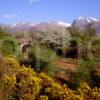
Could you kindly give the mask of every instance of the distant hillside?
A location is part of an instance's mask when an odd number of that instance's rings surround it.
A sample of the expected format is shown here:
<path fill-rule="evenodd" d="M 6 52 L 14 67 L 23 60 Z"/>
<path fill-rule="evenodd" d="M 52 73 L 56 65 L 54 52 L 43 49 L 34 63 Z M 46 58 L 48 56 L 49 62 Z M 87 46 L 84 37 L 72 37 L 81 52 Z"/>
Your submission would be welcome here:
<path fill-rule="evenodd" d="M 41 42 L 41 43 L 45 43 L 49 44 L 51 43 L 55 45 L 61 46 L 62 44 L 62 42 L 65 47 L 67 43 L 68 45 L 68 41 L 70 38 L 70 34 L 66 32 L 66 27 L 72 26 L 70 25 L 72 24 L 61 22 L 60 20 L 59 22 L 55 21 L 50 21 L 52 22 L 43 22 L 35 24 L 36 23 L 20 23 L 8 25 L 4 25 L 3 27 L 10 33 L 13 35 L 18 37 L 19 38 L 23 38 L 24 36 L 24 39 L 32 40 L 34 39 Z"/>
<path fill-rule="evenodd" d="M 17 38 L 21 38 L 33 40 L 34 39 L 41 42 L 41 43 L 45 43 L 50 44 L 61 46 L 63 45 L 64 46 L 68 45 L 68 41 L 69 41 L 71 36 L 66 30 L 66 28 L 70 26 L 75 27 L 80 29 L 78 30 L 83 30 L 88 27 L 89 24 L 96 29 L 96 34 L 100 36 L 100 20 L 95 18 L 93 18 L 79 17 L 75 19 L 72 23 L 72 24 L 59 21 L 55 21 L 43 22 L 39 23 L 27 22 L 16 23 L 8 25 L 4 24 L 2 26 L 2 24 L 0 25 L 8 31 L 8 32 L 14 36 L 17 36 Z"/>
<path fill-rule="evenodd" d="M 96 29 L 97 36 L 98 35 L 100 35 L 100 20 L 95 18 L 89 18 L 83 17 L 79 17 L 73 21 L 72 26 L 75 27 L 80 28 L 78 29 L 83 30 L 90 24 L 92 25 L 90 26 Z"/>

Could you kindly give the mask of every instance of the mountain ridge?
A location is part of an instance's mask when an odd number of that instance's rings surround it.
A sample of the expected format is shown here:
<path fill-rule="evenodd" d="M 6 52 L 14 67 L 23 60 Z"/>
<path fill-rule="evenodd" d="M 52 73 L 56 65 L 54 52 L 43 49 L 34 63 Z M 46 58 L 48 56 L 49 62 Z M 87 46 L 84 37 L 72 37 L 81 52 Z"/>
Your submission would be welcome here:
<path fill-rule="evenodd" d="M 93 17 L 85 17 L 81 16 L 79 17 L 74 20 L 73 21 L 72 23 L 68 23 L 61 21 L 54 21 L 40 22 L 41 23 L 37 22 L 39 23 L 29 22 L 22 22 L 18 23 L 8 24 L 7 25 L 5 24 L 1 25 L 9 31 L 9 32 L 13 33 L 27 31 L 43 31 L 43 32 L 50 29 L 53 30 L 60 30 L 61 28 L 61 30 L 71 26 L 76 27 L 77 27 L 81 30 L 85 29 L 86 28 L 88 24 L 92 24 L 92 28 L 93 26 L 96 30 L 97 34 L 100 34 L 100 20 Z"/>

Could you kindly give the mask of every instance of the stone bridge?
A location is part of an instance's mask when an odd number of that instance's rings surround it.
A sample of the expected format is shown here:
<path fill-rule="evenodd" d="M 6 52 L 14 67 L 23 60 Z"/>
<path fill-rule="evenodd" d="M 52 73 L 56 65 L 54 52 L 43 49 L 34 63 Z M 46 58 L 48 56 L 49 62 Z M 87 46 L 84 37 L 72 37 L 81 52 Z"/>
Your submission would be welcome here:
<path fill-rule="evenodd" d="M 24 53 L 28 51 L 32 46 L 33 44 L 32 40 L 26 39 L 20 39 L 19 42 L 20 51 L 22 51 Z"/>

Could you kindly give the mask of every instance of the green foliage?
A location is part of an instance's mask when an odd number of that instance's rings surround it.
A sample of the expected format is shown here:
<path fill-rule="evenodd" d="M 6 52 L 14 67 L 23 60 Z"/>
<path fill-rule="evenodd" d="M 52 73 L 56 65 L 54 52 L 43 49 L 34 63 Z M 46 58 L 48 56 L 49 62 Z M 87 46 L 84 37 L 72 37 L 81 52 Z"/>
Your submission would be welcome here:
<path fill-rule="evenodd" d="M 54 77 L 54 76 L 64 70 L 62 69 L 64 68 L 61 68 L 54 64 L 50 64 L 45 71 L 46 72 L 51 76 Z"/>
<path fill-rule="evenodd" d="M 85 30 L 84 33 L 85 36 L 91 37 L 95 37 L 96 36 L 96 32 L 95 28 L 92 27 L 93 24 L 88 24 L 88 25 Z"/>
<path fill-rule="evenodd" d="M 2 40 L 0 48 L 2 53 L 2 54 L 7 55 L 15 55 L 13 54 L 17 53 L 18 49 L 18 45 L 17 41 L 13 38 L 9 37 L 10 38 L 6 38 Z"/>
<path fill-rule="evenodd" d="M 31 49 L 29 52 L 29 58 L 33 58 L 33 61 L 35 58 L 36 63 L 36 67 L 40 67 L 41 71 L 42 70 L 46 67 L 50 65 L 52 64 L 50 63 L 53 63 L 55 61 L 56 57 L 56 53 L 55 53 L 51 50 L 45 47 L 37 46 L 36 44 L 36 47 Z"/>
<path fill-rule="evenodd" d="M 100 47 L 100 38 L 97 38 L 97 39 L 93 41 L 93 45 L 99 45 Z"/>
<path fill-rule="evenodd" d="M 96 62 L 92 60 L 93 61 L 88 60 L 84 61 L 86 60 L 82 60 L 75 73 L 75 76 L 74 76 L 76 80 L 76 84 L 79 85 L 81 81 L 82 82 L 86 82 L 90 84 L 91 82 L 91 73 L 94 69 L 96 64 Z"/>
<path fill-rule="evenodd" d="M 47 73 L 51 76 L 55 76 L 55 74 L 59 73 L 62 69 L 56 66 L 58 65 L 55 65 L 55 62 L 57 58 L 57 56 L 55 52 L 54 52 L 50 49 L 43 46 L 37 46 L 36 44 L 36 47 L 31 49 L 29 53 L 29 58 L 32 58 L 34 61 L 35 59 L 36 65 L 33 66 L 37 66 L 35 67 L 40 69 L 40 71 L 43 71 Z"/>
<path fill-rule="evenodd" d="M 80 30 L 76 27 L 68 27 L 67 30 L 71 35 L 72 37 L 71 36 L 71 41 L 75 40 L 73 41 L 77 43 L 77 45 L 79 57 L 79 58 L 88 59 L 92 59 L 90 58 L 94 56 L 92 52 L 92 44 L 93 40 L 98 36 L 96 36 L 96 32 L 95 28 L 92 27 L 92 24 L 89 24 L 84 30 Z M 98 49 L 98 53 L 96 54 L 98 54 L 100 49 Z M 73 48 L 73 45 L 72 46 Z"/>
<path fill-rule="evenodd" d="M 18 50 L 16 54 L 15 55 L 17 59 L 19 62 L 24 60 L 24 55 L 21 50 Z"/>
<path fill-rule="evenodd" d="M 43 46 L 44 47 L 40 46 L 37 46 L 37 45 L 31 49 L 29 53 L 31 53 L 29 55 L 34 58 L 40 60 L 41 62 L 45 62 L 46 63 L 51 62 L 55 60 L 56 54 L 51 50 L 50 49 Z"/>
<path fill-rule="evenodd" d="M 93 41 L 92 46 L 92 51 L 95 58 L 100 58 L 100 38 L 95 38 L 97 39 Z"/>
<path fill-rule="evenodd" d="M 10 36 L 8 33 L 7 35 L 7 33 L 4 29 L 0 27 L 0 40 Z"/>
<path fill-rule="evenodd" d="M 70 26 L 72 27 L 69 27 L 65 30 L 69 31 L 67 32 L 70 33 L 72 37 L 79 37 L 80 36 L 80 32 L 78 28 L 74 27 Z"/>
<path fill-rule="evenodd" d="M 0 28 L 0 52 L 4 55 L 13 55 L 17 52 L 18 48 L 18 44 L 16 39 L 7 33 L 4 29 Z"/>

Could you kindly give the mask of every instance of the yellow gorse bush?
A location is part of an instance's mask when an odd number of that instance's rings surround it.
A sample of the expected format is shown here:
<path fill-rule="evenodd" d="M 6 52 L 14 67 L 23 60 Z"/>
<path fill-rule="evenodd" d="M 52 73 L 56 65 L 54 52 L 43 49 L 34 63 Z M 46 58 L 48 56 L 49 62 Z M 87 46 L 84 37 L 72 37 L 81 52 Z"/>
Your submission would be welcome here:
<path fill-rule="evenodd" d="M 19 72 L 20 68 L 20 66 L 18 62 L 15 57 L 11 57 L 13 56 L 9 57 L 5 57 L 4 59 L 5 63 L 5 66 L 3 66 L 4 68 L 3 69 L 5 74 L 11 75 L 15 75 Z"/>
<path fill-rule="evenodd" d="M 16 77 L 13 75 L 14 76 L 10 76 L 4 75 L 2 79 L 3 84 L 8 87 L 8 86 L 12 86 L 13 87 L 16 83 Z"/>
<path fill-rule="evenodd" d="M 0 57 L 0 62 L 1 60 L 0 65 L 0 88 L 1 86 L 0 91 L 0 100 L 4 99 L 2 100 L 6 99 L 5 100 L 8 98 L 9 100 L 13 95 L 14 91 L 16 87 L 15 88 L 16 82 L 16 76 L 20 69 L 20 66 L 15 57 L 4 57 L 6 58 Z"/>
<path fill-rule="evenodd" d="M 48 97 L 49 96 L 44 95 L 40 95 L 39 99 L 37 100 L 49 100 Z"/>
<path fill-rule="evenodd" d="M 1 60 L 0 67 L 1 67 L 0 70 L 0 100 L 100 100 L 100 88 L 95 87 L 95 88 L 92 89 L 87 83 L 83 82 L 81 82 L 80 87 L 75 91 L 76 90 L 72 90 L 65 85 L 63 85 L 60 83 L 55 79 L 49 76 L 44 73 L 37 73 L 30 67 L 20 66 L 18 62 L 16 61 L 15 57 L 7 57 L 2 60 L 0 59 Z"/>
<path fill-rule="evenodd" d="M 1 86 L 0 91 L 0 100 L 6 100 L 6 99 L 10 100 L 12 98 L 15 88 L 16 83 L 16 79 L 15 75 L 12 76 L 4 75 L 0 81 L 0 88 Z"/>
<path fill-rule="evenodd" d="M 83 100 L 99 100 L 100 98 L 100 88 L 95 88 L 91 89 L 87 83 L 82 82 L 80 85 L 80 86 L 77 91 L 77 94 L 80 95 L 81 98 L 83 98 Z"/>
<path fill-rule="evenodd" d="M 17 77 L 19 81 L 17 85 L 19 89 L 20 93 L 20 99 L 23 100 L 35 100 L 38 95 L 39 95 L 40 91 L 42 88 L 42 80 L 38 78 L 36 74 L 31 68 L 27 68 L 23 66 L 21 69 L 20 73 L 19 71 L 18 77 Z"/>

